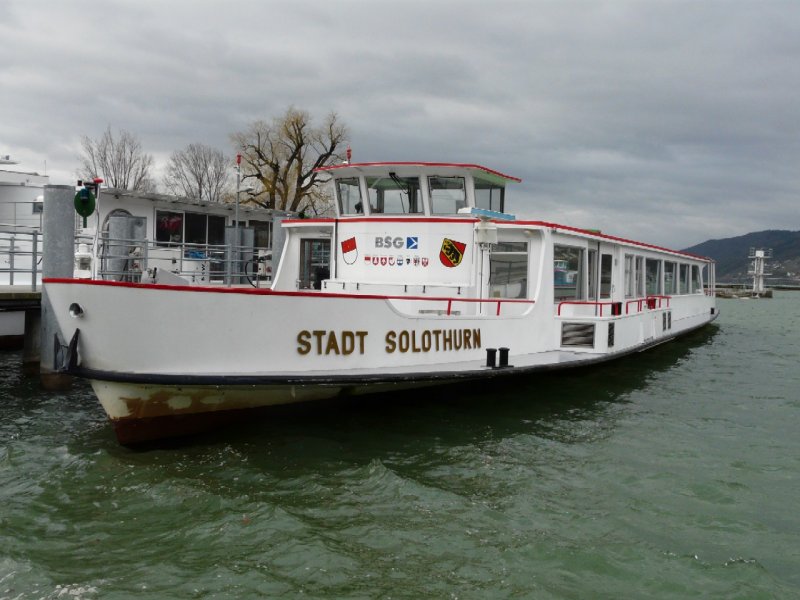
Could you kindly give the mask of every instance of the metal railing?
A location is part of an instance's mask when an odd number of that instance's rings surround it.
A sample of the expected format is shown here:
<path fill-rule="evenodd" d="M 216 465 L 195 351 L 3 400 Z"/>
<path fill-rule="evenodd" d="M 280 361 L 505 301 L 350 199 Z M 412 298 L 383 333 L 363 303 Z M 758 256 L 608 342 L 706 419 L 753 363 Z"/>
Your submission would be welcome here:
<path fill-rule="evenodd" d="M 13 225 L 0 225 L 0 285 L 29 285 L 35 292 L 41 280 L 42 242 L 42 234 L 35 228 Z"/>
<path fill-rule="evenodd" d="M 272 280 L 270 249 L 250 246 L 238 246 L 222 244 L 200 244 L 169 242 L 159 242 L 151 240 L 112 238 L 101 236 L 97 241 L 96 251 L 92 251 L 93 239 L 76 239 L 76 276 L 118 281 L 137 282 L 158 280 L 158 272 L 166 272 L 184 279 L 191 284 L 251 285 L 255 287 L 270 285 Z"/>
<path fill-rule="evenodd" d="M 622 301 L 590 301 L 567 300 L 558 302 L 557 309 L 557 316 L 562 316 L 562 308 L 568 306 L 588 307 L 594 309 L 598 314 L 593 316 L 603 317 L 603 310 L 606 306 L 610 307 L 610 317 L 621 316 Z M 625 301 L 625 315 L 631 312 L 631 306 L 635 304 L 636 306 L 635 312 L 642 312 L 644 309 L 651 310 L 661 309 L 664 305 L 669 309 L 671 296 L 663 295 L 648 295 L 648 296 Z"/>

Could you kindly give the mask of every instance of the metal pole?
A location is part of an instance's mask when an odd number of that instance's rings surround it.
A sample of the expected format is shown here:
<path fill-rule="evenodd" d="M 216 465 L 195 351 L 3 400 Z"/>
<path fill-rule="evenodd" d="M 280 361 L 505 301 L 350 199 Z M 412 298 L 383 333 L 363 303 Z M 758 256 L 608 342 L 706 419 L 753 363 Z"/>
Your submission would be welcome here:
<path fill-rule="evenodd" d="M 15 259 L 16 248 L 15 247 L 15 235 L 12 233 L 10 240 L 9 251 L 9 281 L 10 285 L 14 285 Z"/>
<path fill-rule="evenodd" d="M 73 202 L 75 191 L 74 186 L 58 185 L 45 185 L 44 190 L 43 238 L 43 278 L 72 278 L 74 271 L 74 249 L 75 226 Z M 55 352 L 54 345 L 54 335 L 59 331 L 45 286 L 43 286 L 41 304 L 40 380 L 43 387 L 50 390 L 65 389 L 71 385 L 71 376 L 55 372 L 54 367 Z M 64 306 L 59 306 L 58 310 L 65 310 Z"/>
<path fill-rule="evenodd" d="M 35 292 L 37 288 L 37 279 L 38 271 L 37 267 L 38 259 L 38 232 L 34 231 L 33 235 L 32 254 L 32 288 Z"/>
<path fill-rule="evenodd" d="M 241 154 L 237 154 L 237 179 L 236 202 L 235 214 L 236 228 L 237 234 L 236 237 L 238 246 L 239 238 L 238 234 L 239 226 L 239 213 L 240 191 L 240 170 Z"/>

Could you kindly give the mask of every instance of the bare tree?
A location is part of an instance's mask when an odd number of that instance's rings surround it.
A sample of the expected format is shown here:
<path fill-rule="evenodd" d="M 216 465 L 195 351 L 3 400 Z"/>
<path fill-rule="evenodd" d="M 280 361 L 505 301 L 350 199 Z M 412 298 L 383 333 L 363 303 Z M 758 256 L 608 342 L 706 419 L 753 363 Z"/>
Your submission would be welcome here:
<path fill-rule="evenodd" d="M 102 177 L 107 185 L 114 188 L 148 191 L 155 191 L 155 183 L 151 176 L 153 157 L 143 151 L 139 139 L 128 131 L 120 129 L 116 138 L 109 127 L 98 140 L 93 140 L 87 136 L 82 136 L 82 152 L 80 156 L 82 172 L 89 177 Z"/>
<path fill-rule="evenodd" d="M 233 162 L 220 151 L 199 143 L 190 144 L 183 150 L 173 152 L 168 163 L 166 174 L 163 181 L 165 187 L 170 193 L 209 202 L 221 202 L 228 189 L 230 167 Z"/>
<path fill-rule="evenodd" d="M 249 200 L 263 207 L 295 212 L 304 210 L 317 215 L 322 207 L 324 194 L 318 193 L 320 184 L 329 179 L 314 170 L 344 159 L 342 152 L 348 134 L 346 126 L 340 122 L 335 113 L 330 113 L 321 126 L 313 127 L 309 113 L 290 106 L 283 116 L 275 118 L 271 123 L 256 120 L 247 130 L 231 135 L 234 145 L 242 155 L 242 182 L 249 180 L 259 184 L 255 192 L 251 194 Z"/>

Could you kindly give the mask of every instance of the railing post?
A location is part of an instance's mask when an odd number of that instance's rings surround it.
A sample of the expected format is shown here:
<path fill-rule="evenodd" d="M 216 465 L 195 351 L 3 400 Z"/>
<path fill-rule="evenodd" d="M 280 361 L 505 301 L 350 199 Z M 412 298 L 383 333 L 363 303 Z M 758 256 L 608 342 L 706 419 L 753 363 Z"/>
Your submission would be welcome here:
<path fill-rule="evenodd" d="M 38 232 L 34 231 L 32 241 L 32 290 L 36 292 L 37 286 L 37 279 L 38 271 L 37 267 L 38 261 Z"/>
<path fill-rule="evenodd" d="M 9 250 L 9 281 L 10 285 L 14 285 L 15 258 L 15 237 L 12 232 L 10 239 Z"/>

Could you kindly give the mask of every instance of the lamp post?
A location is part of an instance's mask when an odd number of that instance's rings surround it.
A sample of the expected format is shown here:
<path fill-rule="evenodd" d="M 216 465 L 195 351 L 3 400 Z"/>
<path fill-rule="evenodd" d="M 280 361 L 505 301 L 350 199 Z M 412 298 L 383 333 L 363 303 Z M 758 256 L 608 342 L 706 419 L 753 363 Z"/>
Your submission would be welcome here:
<path fill-rule="evenodd" d="M 241 154 L 237 154 L 236 158 L 237 166 L 237 182 L 235 214 L 236 228 L 236 242 L 237 246 L 240 245 L 241 240 L 239 234 L 239 213 L 240 191 L 240 176 L 241 168 L 240 170 L 241 158 L 242 158 Z"/>

